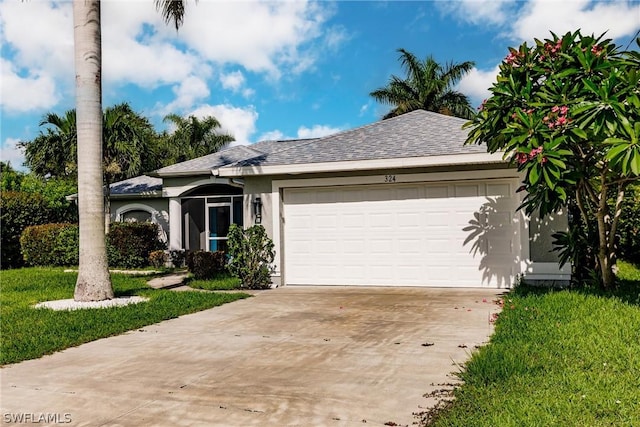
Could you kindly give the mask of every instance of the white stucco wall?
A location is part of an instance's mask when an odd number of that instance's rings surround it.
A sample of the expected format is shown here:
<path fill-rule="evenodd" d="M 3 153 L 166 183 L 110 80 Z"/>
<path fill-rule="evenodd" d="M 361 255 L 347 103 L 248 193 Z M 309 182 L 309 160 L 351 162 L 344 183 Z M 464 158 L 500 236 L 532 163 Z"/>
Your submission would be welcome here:
<path fill-rule="evenodd" d="M 119 221 L 118 215 L 129 210 L 145 210 L 151 213 L 153 222 L 157 223 L 161 228 L 167 240 L 170 238 L 169 223 L 169 203 L 168 199 L 158 198 L 141 198 L 137 199 L 112 199 L 110 205 L 110 221 Z"/>

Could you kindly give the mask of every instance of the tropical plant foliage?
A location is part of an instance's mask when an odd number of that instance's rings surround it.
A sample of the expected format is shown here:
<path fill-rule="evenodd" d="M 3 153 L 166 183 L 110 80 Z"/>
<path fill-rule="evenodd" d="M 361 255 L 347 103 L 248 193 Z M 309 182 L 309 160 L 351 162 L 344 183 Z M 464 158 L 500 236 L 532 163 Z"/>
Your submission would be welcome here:
<path fill-rule="evenodd" d="M 229 271 L 242 280 L 242 286 L 251 289 L 265 289 L 271 287 L 271 281 L 272 263 L 275 256 L 274 245 L 271 239 L 267 236 L 265 228 L 261 225 L 255 225 L 245 230 L 240 226 L 236 224 L 232 224 L 229 230 L 228 237 L 228 254 L 230 257 L 230 262 L 228 266 Z"/>
<path fill-rule="evenodd" d="M 403 49 L 397 49 L 400 54 L 399 59 L 406 74 L 405 78 L 392 75 L 387 86 L 375 90 L 369 94 L 379 102 L 392 106 L 392 110 L 382 118 L 386 119 L 420 109 L 465 118 L 471 118 L 474 112 L 466 95 L 452 89 L 462 77 L 473 68 L 474 63 L 470 61 L 459 63 L 450 62 L 443 66 L 436 61 L 432 56 L 428 56 L 425 60 L 421 61 L 413 54 Z"/>
<path fill-rule="evenodd" d="M 221 125 L 215 117 L 211 116 L 201 119 L 194 116 L 182 117 L 175 114 L 170 114 L 165 117 L 164 121 L 172 124 L 175 128 L 173 132 L 165 135 L 166 141 L 165 145 L 169 158 L 172 163 L 180 162 L 199 157 L 218 151 L 230 142 L 236 140 L 230 135 L 217 132 Z"/>
<path fill-rule="evenodd" d="M 172 132 L 157 132 L 147 118 L 138 113 L 127 103 L 121 103 L 105 109 L 103 116 L 103 165 L 107 184 L 143 174 L 168 165 L 206 155 L 218 150 L 234 140 L 233 136 L 218 132 L 220 124 L 215 117 L 209 116 L 201 119 L 191 116 L 184 118 L 175 114 L 166 115 L 165 121 L 173 124 L 175 128 Z M 61 115 L 51 112 L 46 114 L 40 123 L 43 129 L 35 139 L 19 143 L 25 149 L 25 163 L 31 171 L 40 176 L 53 177 L 75 177 L 77 173 L 77 139 L 75 110 L 70 110 Z"/>
<path fill-rule="evenodd" d="M 77 212 L 75 207 L 64 197 L 76 191 L 75 181 L 64 178 L 44 178 L 31 173 L 26 173 L 14 170 L 9 163 L 0 162 L 0 233 L 2 240 L 0 247 L 0 268 L 10 268 L 23 266 L 23 262 L 19 240 L 21 234 L 26 227 L 33 225 L 60 221 L 73 222 L 77 221 Z"/>
<path fill-rule="evenodd" d="M 560 210 L 573 200 L 585 225 L 593 224 L 597 243 L 595 264 L 605 288 L 614 284 L 613 268 L 616 260 L 615 244 L 617 227 L 627 186 L 640 178 L 640 52 L 623 50 L 604 37 L 584 36 L 579 31 L 536 41 L 532 47 L 525 43 L 517 48 L 510 48 L 488 99 L 484 101 L 478 114 L 465 126 L 471 128 L 467 143 L 486 144 L 489 152 L 503 151 L 518 167 L 525 177 L 522 188 L 527 194 L 521 207 L 530 214 L 537 210 L 543 215 Z M 610 208 L 608 201 L 613 194 L 614 203 Z"/>

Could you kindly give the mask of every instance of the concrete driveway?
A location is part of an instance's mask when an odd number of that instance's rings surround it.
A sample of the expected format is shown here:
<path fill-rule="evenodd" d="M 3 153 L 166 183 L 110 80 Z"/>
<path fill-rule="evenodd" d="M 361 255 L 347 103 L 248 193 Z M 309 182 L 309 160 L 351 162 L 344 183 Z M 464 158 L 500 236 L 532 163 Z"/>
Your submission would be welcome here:
<path fill-rule="evenodd" d="M 422 396 L 442 383 L 453 382 L 450 373 L 459 369 L 456 365 L 464 363 L 475 346 L 486 342 L 493 329 L 488 317 L 499 308 L 491 301 L 502 292 L 495 290 L 395 288 L 316 287 L 285 287 L 259 293 L 255 297 L 146 327 L 120 336 L 99 340 L 38 359 L 4 367 L 0 370 L 2 423 L 9 424 L 21 417 L 41 421 L 47 416 L 51 424 L 109 426 L 310 426 L 410 425 L 415 421 L 413 414 L 431 403 Z"/>

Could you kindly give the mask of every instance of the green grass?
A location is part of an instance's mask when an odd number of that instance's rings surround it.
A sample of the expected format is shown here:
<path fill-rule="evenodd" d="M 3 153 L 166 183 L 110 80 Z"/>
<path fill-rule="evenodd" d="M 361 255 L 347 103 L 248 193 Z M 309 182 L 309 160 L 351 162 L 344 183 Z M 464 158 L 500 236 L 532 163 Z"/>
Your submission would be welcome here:
<path fill-rule="evenodd" d="M 152 289 L 145 285 L 149 277 L 132 277 L 120 274 L 112 274 L 112 280 L 116 296 L 138 295 L 150 298 L 148 302 L 129 306 L 104 309 L 87 309 L 72 311 L 58 311 L 31 308 L 37 302 L 72 298 L 77 273 L 66 273 L 61 269 L 26 268 L 24 269 L 0 271 L 0 364 L 4 365 L 38 357 L 101 338 L 115 335 L 164 320 L 199 311 L 247 297 L 247 294 L 233 293 L 179 292 Z"/>
<path fill-rule="evenodd" d="M 434 426 L 640 426 L 640 269 L 622 261 L 618 275 L 622 286 L 615 292 L 608 293 L 585 290 L 556 290 L 522 287 L 517 288 L 506 297 L 504 308 L 497 321 L 495 332 L 488 345 L 475 352 L 460 376 L 465 383 L 455 391 L 455 401 L 448 409 L 439 412 Z"/>
<path fill-rule="evenodd" d="M 198 280 L 191 278 L 187 279 L 185 284 L 193 288 L 208 290 L 237 290 L 241 288 L 241 280 L 229 274 L 221 274 L 213 280 Z"/>

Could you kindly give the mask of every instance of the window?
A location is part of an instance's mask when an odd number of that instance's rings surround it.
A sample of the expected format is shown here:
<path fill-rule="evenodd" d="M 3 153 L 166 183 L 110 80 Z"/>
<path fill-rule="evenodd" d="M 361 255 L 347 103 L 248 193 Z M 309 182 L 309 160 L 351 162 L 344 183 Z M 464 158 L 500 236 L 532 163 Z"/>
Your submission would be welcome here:
<path fill-rule="evenodd" d="M 152 215 L 149 211 L 141 210 L 134 209 L 126 211 L 121 214 L 121 222 L 152 222 Z"/>

